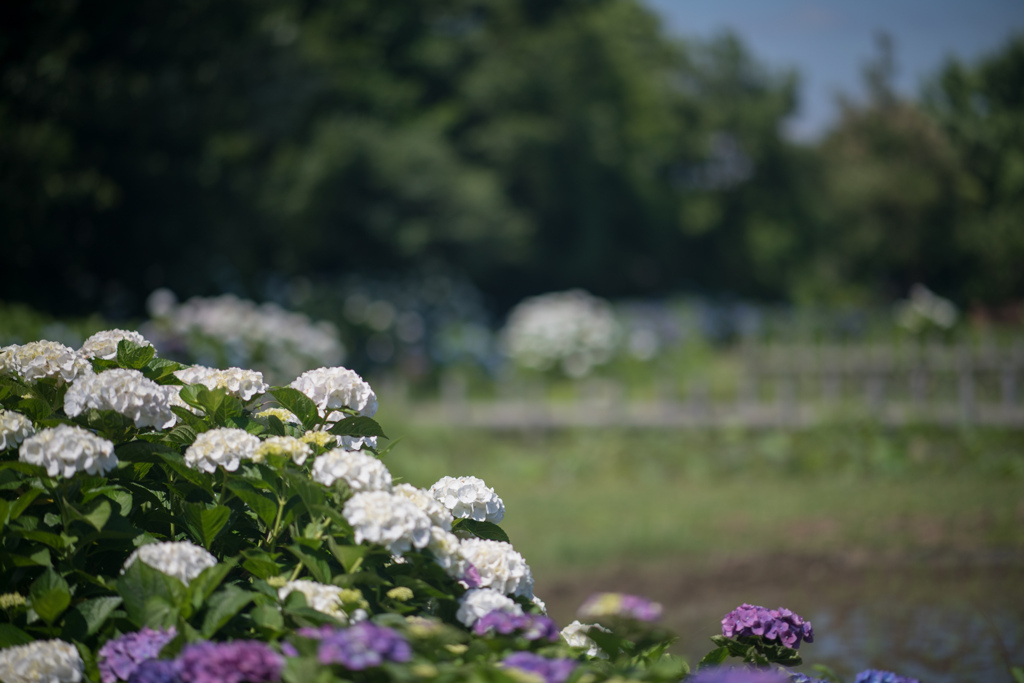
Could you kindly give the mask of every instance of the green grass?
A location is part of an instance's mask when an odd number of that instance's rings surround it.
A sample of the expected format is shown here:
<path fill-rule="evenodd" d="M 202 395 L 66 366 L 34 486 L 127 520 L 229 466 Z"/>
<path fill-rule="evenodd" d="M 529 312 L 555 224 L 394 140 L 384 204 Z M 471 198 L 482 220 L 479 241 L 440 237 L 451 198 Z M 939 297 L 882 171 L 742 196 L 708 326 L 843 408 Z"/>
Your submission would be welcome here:
<path fill-rule="evenodd" d="M 612 564 L 625 559 L 687 558 L 701 562 L 724 556 L 778 553 L 891 552 L 944 549 L 969 552 L 981 549 L 1024 548 L 1024 434 L 996 430 L 886 429 L 869 425 L 828 426 L 799 432 L 589 430 L 525 433 L 500 433 L 439 427 L 408 426 L 386 414 L 379 416 L 389 435 L 405 437 L 385 459 L 395 476 L 425 488 L 445 474 L 481 476 L 504 499 L 508 513 L 502 525 L 534 569 L 549 572 Z"/>

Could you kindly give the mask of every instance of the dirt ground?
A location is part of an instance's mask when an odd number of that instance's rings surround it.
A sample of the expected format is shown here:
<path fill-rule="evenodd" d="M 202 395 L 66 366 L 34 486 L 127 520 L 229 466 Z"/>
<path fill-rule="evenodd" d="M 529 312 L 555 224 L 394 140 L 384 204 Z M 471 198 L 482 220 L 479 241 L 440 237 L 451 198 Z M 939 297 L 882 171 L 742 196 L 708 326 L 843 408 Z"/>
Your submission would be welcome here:
<path fill-rule="evenodd" d="M 737 557 L 683 558 L 633 566 L 626 565 L 537 577 L 536 593 L 546 601 L 551 616 L 562 626 L 572 621 L 576 609 L 592 592 L 609 590 L 641 595 L 661 602 L 666 610 L 661 622 L 681 636 L 675 650 L 693 664 L 712 647 L 707 637 L 719 632 L 721 617 L 743 601 L 772 607 L 785 606 L 811 620 L 815 627 L 815 643 L 801 648 L 806 663 L 826 663 L 851 680 L 854 673 L 867 668 L 881 668 L 915 676 L 928 683 L 971 681 L 1011 681 L 1009 665 L 1024 666 L 1024 552 L 993 550 L 881 555 L 861 552 L 824 556 L 781 555 Z M 800 670 L 814 673 L 807 665 Z"/>

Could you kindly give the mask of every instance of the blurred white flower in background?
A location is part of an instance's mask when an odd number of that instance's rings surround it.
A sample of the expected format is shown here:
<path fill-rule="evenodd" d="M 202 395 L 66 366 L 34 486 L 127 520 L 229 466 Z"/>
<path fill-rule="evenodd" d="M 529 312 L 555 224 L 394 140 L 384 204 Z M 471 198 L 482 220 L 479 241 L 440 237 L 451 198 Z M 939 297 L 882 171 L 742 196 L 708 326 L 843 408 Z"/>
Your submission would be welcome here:
<path fill-rule="evenodd" d="M 194 297 L 181 304 L 169 289 L 157 289 L 146 301 L 151 320 L 143 326 L 143 333 L 172 355 L 205 365 L 251 367 L 261 370 L 273 383 L 281 383 L 310 368 L 321 366 L 336 366 L 344 360 L 345 350 L 335 326 L 325 321 L 314 322 L 306 315 L 289 311 L 273 303 L 258 304 L 229 294 L 208 298 Z"/>
<path fill-rule="evenodd" d="M 504 594 L 490 588 L 474 588 L 467 591 L 459 600 L 459 606 L 456 613 L 456 618 L 467 627 L 471 627 L 479 619 L 491 612 L 497 610 L 511 614 L 518 615 L 523 615 L 522 607 Z"/>
<path fill-rule="evenodd" d="M 501 334 L 502 343 L 506 352 L 518 365 L 535 370 L 547 370 L 557 367 L 569 377 L 578 378 L 585 376 L 596 366 L 609 362 L 619 343 L 620 329 L 609 303 L 582 290 L 571 290 L 565 292 L 551 293 L 523 300 L 510 313 Z"/>
<path fill-rule="evenodd" d="M 930 328 L 935 329 L 948 330 L 954 326 L 958 318 L 958 311 L 955 305 L 949 300 L 939 296 L 922 284 L 912 285 L 908 299 L 902 300 L 895 304 L 894 313 L 897 324 L 911 332 L 917 333 L 926 331 Z"/>
<path fill-rule="evenodd" d="M 76 647 L 68 642 L 56 640 L 41 640 L 0 650 L 0 679 L 6 683 L 78 683 L 83 680 L 84 663 Z"/>

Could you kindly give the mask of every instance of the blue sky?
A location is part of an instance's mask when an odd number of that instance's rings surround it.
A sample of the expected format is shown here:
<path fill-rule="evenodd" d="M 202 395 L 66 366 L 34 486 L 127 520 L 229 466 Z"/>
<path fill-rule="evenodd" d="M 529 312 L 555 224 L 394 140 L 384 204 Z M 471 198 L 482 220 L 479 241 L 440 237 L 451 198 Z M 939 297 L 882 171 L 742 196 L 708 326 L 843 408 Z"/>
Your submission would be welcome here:
<path fill-rule="evenodd" d="M 917 96 L 924 79 L 937 71 L 949 55 L 970 61 L 998 48 L 1015 33 L 1024 33 L 1024 0 L 645 0 L 663 19 L 669 32 L 684 37 L 708 37 L 728 29 L 740 36 L 755 57 L 773 69 L 797 68 L 801 76 L 800 110 L 788 127 L 795 138 L 812 139 L 821 133 L 836 116 L 835 94 L 840 91 L 860 97 L 862 65 L 875 54 L 874 35 L 882 29 L 894 38 L 897 90 L 908 97 Z"/>

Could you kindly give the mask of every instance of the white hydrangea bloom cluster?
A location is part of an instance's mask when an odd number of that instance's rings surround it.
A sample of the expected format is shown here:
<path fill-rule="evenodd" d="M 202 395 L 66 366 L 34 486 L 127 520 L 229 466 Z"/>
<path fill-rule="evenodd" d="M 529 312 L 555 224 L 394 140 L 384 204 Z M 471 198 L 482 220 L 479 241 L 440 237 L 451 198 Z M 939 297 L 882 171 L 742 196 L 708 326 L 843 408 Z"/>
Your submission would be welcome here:
<path fill-rule="evenodd" d="M 436 525 L 431 527 L 431 537 L 427 547 L 434 557 L 437 564 L 443 568 L 449 576 L 458 579 L 462 578 L 466 569 L 466 562 L 460 552 L 461 543 L 459 538 L 452 533 Z"/>
<path fill-rule="evenodd" d="M 384 463 L 377 458 L 362 451 L 352 451 L 335 449 L 317 457 L 313 463 L 312 474 L 313 480 L 328 487 L 340 479 L 344 480 L 353 492 L 376 491 L 386 491 L 392 487 L 392 477 Z"/>
<path fill-rule="evenodd" d="M 241 429 L 233 428 L 217 428 L 199 434 L 194 442 L 184 453 L 185 462 L 189 467 L 209 473 L 215 472 L 218 466 L 230 472 L 236 471 L 242 460 L 252 460 L 261 441 L 257 437 Z"/>
<path fill-rule="evenodd" d="M 76 379 L 69 388 L 64 399 L 64 411 L 70 417 L 75 417 L 90 409 L 112 410 L 132 420 L 137 428 L 152 427 L 163 429 L 173 426 L 177 418 L 170 409 L 169 394 L 163 387 L 134 369 L 113 368 L 100 373 L 87 373 Z"/>
<path fill-rule="evenodd" d="M 41 640 L 0 650 L 0 681 L 7 683 L 81 683 L 84 675 L 84 663 L 76 647 L 64 641 L 56 639 L 52 640 Z"/>
<path fill-rule="evenodd" d="M 146 326 L 146 332 L 154 338 L 160 337 L 197 349 L 205 359 L 204 349 L 214 345 L 218 353 L 225 353 L 230 364 L 259 368 L 272 374 L 275 382 L 281 382 L 311 367 L 338 365 L 344 360 L 345 351 L 336 328 L 327 321 L 313 322 L 308 316 L 288 311 L 273 303 L 258 304 L 229 294 L 211 298 L 192 298 L 180 305 L 171 290 L 161 289 L 153 292 L 147 303 L 153 321 Z M 207 362 L 216 363 L 213 353 Z"/>
<path fill-rule="evenodd" d="M 428 516 L 413 503 L 405 497 L 384 491 L 357 492 L 345 503 L 342 514 L 355 530 L 355 540 L 357 544 L 366 541 L 386 546 L 393 555 L 400 557 L 413 548 L 422 549 L 428 544 L 431 538 L 431 522 Z"/>
<path fill-rule="evenodd" d="M 431 495 L 449 510 L 455 518 L 468 518 L 477 521 L 500 523 L 504 517 L 505 507 L 501 498 L 481 479 L 471 476 L 456 477 L 444 476 L 432 485 L 429 491 Z"/>
<path fill-rule="evenodd" d="M 298 417 L 286 409 L 278 407 L 273 407 L 262 410 L 254 415 L 255 418 L 265 420 L 272 416 L 278 418 L 282 423 L 286 423 L 300 424 Z"/>
<path fill-rule="evenodd" d="M 522 608 L 509 597 L 490 588 L 475 588 L 467 591 L 460 599 L 456 614 L 456 618 L 467 627 L 471 627 L 479 619 L 491 612 L 497 610 L 516 615 L 523 614 Z"/>
<path fill-rule="evenodd" d="M 446 531 L 451 531 L 453 520 L 451 512 L 432 496 L 430 492 L 402 482 L 393 488 L 394 493 L 401 495 L 409 499 L 425 512 L 434 524 Z"/>
<path fill-rule="evenodd" d="M 273 455 L 290 457 L 295 464 L 301 466 L 312 453 L 312 448 L 306 443 L 299 439 L 289 436 L 270 436 L 259 444 L 252 458 L 254 462 L 265 462 L 267 455 Z"/>
<path fill-rule="evenodd" d="M 86 339 L 79 352 L 84 357 L 89 359 L 96 358 L 107 360 L 116 360 L 118 345 L 121 340 L 126 340 L 142 346 L 153 346 L 139 332 L 119 329 L 112 329 L 98 332 Z"/>
<path fill-rule="evenodd" d="M 310 398 L 317 406 L 320 416 L 332 422 L 337 422 L 346 416 L 339 410 L 345 408 L 353 410 L 361 416 L 372 417 L 378 409 L 378 403 L 376 395 L 368 383 L 352 370 L 341 367 L 323 367 L 305 372 L 290 383 L 289 387 L 297 389 Z M 376 437 L 357 437 L 345 436 L 340 438 L 342 446 L 354 449 L 361 448 L 364 444 L 376 448 Z"/>
<path fill-rule="evenodd" d="M 18 375 L 23 381 L 34 382 L 40 379 L 56 379 L 58 383 L 71 382 L 82 374 L 92 372 L 92 368 L 88 360 L 76 351 L 57 342 L 43 340 L 31 342 L 23 345 L 12 345 L 0 350 L 0 373 Z"/>
<path fill-rule="evenodd" d="M 338 446 L 338 437 L 327 432 L 311 430 L 305 432 L 301 438 L 303 442 L 324 448 L 328 446 Z"/>
<path fill-rule="evenodd" d="M 461 540 L 459 552 L 464 560 L 474 566 L 479 574 L 481 587 L 488 587 L 504 594 L 512 594 L 532 598 L 534 580 L 530 569 L 521 554 L 514 550 L 511 544 L 502 541 L 474 538 Z"/>
<path fill-rule="evenodd" d="M 575 620 L 561 630 L 561 636 L 570 647 L 587 648 L 586 654 L 591 657 L 596 657 L 604 659 L 609 657 L 588 634 L 591 627 L 610 634 L 610 630 L 598 624 L 583 624 L 579 620 Z"/>
<path fill-rule="evenodd" d="M 337 586 L 325 584 L 309 580 L 295 580 L 286 582 L 278 591 L 278 598 L 283 601 L 291 592 L 296 591 L 304 595 L 308 606 L 318 611 L 347 622 L 348 616 L 343 607 L 342 593 L 344 589 Z"/>
<path fill-rule="evenodd" d="M 500 336 L 506 351 L 518 365 L 543 371 L 559 365 L 566 375 L 576 378 L 585 376 L 594 367 L 610 360 L 619 342 L 620 329 L 609 303 L 580 290 L 551 293 L 523 300 L 511 312 Z"/>
<path fill-rule="evenodd" d="M 123 566 L 122 573 L 126 570 L 137 560 L 169 576 L 176 578 L 187 585 L 206 569 L 217 564 L 216 558 L 203 548 L 186 541 L 153 543 L 139 547 L 128 557 Z"/>
<path fill-rule="evenodd" d="M 116 467 L 119 461 L 113 451 L 113 444 L 85 429 L 75 426 L 63 424 L 52 428 L 45 429 L 24 440 L 19 449 L 19 461 L 44 467 L 51 478 L 59 476 L 69 478 L 82 471 L 95 475 L 102 475 Z"/>
<path fill-rule="evenodd" d="M 20 413 L 0 408 L 0 451 L 16 446 L 35 433 L 35 428 L 30 419 Z"/>
<path fill-rule="evenodd" d="M 244 401 L 250 401 L 254 396 L 265 393 L 269 389 L 269 385 L 265 383 L 261 372 L 234 367 L 222 370 L 199 365 L 175 371 L 173 374 L 185 384 L 201 384 L 211 390 L 220 388 L 225 389 L 228 394 Z"/>

